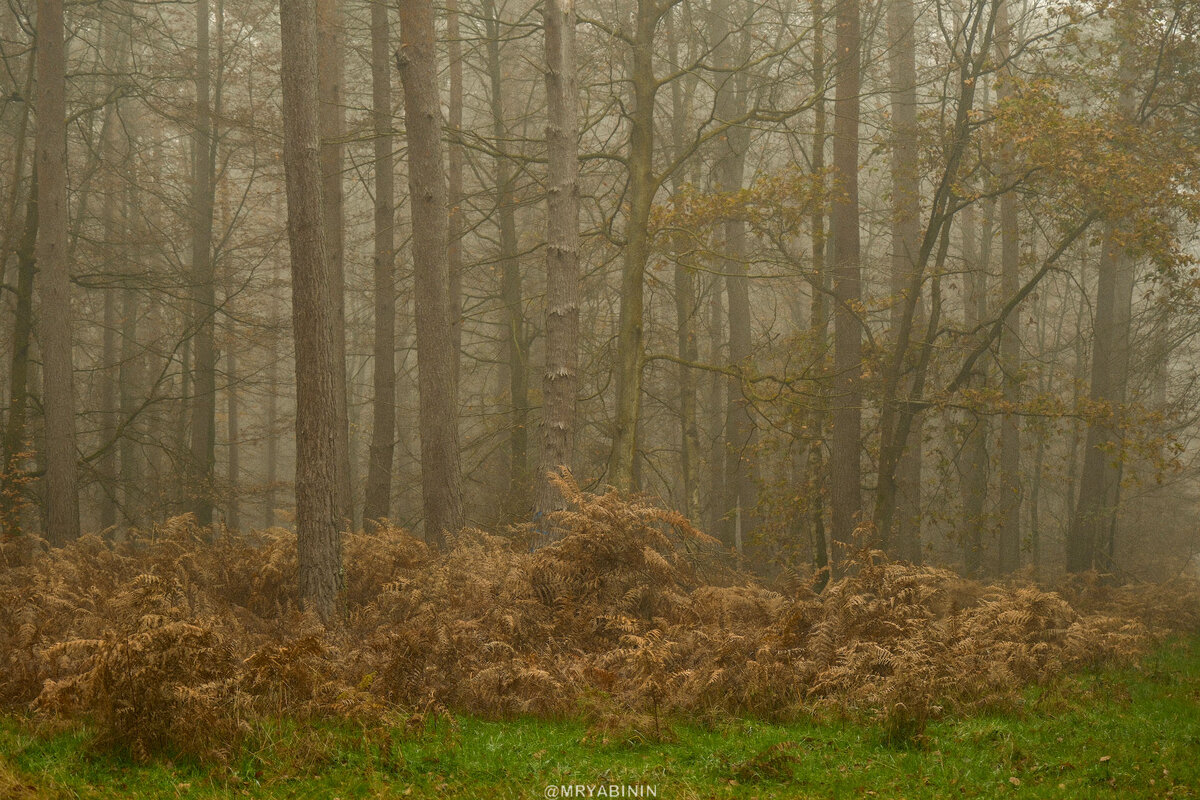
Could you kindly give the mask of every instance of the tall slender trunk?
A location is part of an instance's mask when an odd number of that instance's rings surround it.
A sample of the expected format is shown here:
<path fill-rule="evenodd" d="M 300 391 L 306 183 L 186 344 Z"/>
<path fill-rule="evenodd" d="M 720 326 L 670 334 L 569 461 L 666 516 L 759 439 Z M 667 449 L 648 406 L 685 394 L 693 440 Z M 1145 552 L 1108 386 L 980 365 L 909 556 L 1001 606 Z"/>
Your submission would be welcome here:
<path fill-rule="evenodd" d="M 981 577 L 983 563 L 985 516 L 990 461 L 987 449 L 989 438 L 989 417 L 982 413 L 968 413 L 965 423 L 965 436 L 959 471 L 963 510 L 963 530 L 961 536 L 966 572 L 969 577 Z M 987 281 L 992 230 L 989 213 L 981 240 L 976 220 L 975 208 L 970 206 L 961 211 L 963 253 L 966 270 L 965 276 L 964 329 L 969 332 L 976 330 L 988 320 Z M 967 387 L 979 393 L 986 388 L 988 379 L 986 361 L 979 359 Z"/>
<path fill-rule="evenodd" d="M 45 458 L 46 535 L 51 544 L 62 545 L 78 537 L 80 529 L 77 483 L 77 464 L 72 353 L 72 320 L 67 242 L 68 217 L 66 163 L 65 44 L 62 0 L 37 0 L 37 118 L 36 157 L 38 205 L 37 268 L 41 274 L 39 330 L 42 356 Z"/>
<path fill-rule="evenodd" d="M 279 357 L 277 347 L 271 347 L 268 354 L 268 362 L 266 378 L 266 389 L 267 393 L 265 419 L 266 434 L 264 459 L 265 463 L 264 477 L 265 487 L 263 498 L 262 524 L 265 529 L 274 526 L 276 521 L 275 510 L 277 506 L 278 472 L 278 417 Z M 273 344 L 278 342 L 279 337 L 278 332 L 282 322 L 274 312 L 267 341 Z"/>
<path fill-rule="evenodd" d="M 225 523 L 230 530 L 236 531 L 241 528 L 240 509 L 240 412 L 236 331 L 235 327 L 231 322 L 226 347 L 226 373 L 227 451 L 227 492 Z"/>
<path fill-rule="evenodd" d="M 900 329 L 903 304 L 915 303 L 917 307 L 915 329 L 923 328 L 922 297 L 907 297 L 907 288 L 920 264 L 921 233 L 920 220 L 920 189 L 915 50 L 915 15 L 912 0 L 890 0 L 887 13 L 893 134 L 891 163 L 892 201 L 891 235 L 892 239 L 892 292 L 896 299 L 892 309 L 892 333 Z M 895 556 L 917 563 L 921 560 L 921 506 L 922 424 L 919 416 L 914 419 L 898 465 L 896 481 L 897 497 L 895 533 L 886 544 Z"/>
<path fill-rule="evenodd" d="M 709 372 L 705 395 L 705 407 L 710 445 L 709 452 L 708 499 L 706 511 L 706 526 L 711 535 L 724 539 L 728 536 L 723 529 L 726 524 L 726 509 L 723 502 L 727 474 L 725 462 L 727 456 L 726 437 L 725 391 L 729 382 L 716 372 Z M 708 338 L 707 359 L 710 364 L 722 364 L 723 352 L 723 328 L 724 306 L 720 279 L 714 275 L 707 283 L 708 298 L 707 330 Z"/>
<path fill-rule="evenodd" d="M 835 564 L 849 553 L 862 508 L 861 485 L 862 481 L 861 460 L 862 392 L 861 382 L 862 332 L 857 307 L 861 300 L 858 181 L 860 84 L 860 0 L 839 0 L 836 12 L 836 42 L 833 163 L 834 181 L 830 220 L 833 254 L 834 293 L 836 304 L 834 319 L 834 384 L 835 388 L 830 472 L 831 476 L 832 538 Z"/>
<path fill-rule="evenodd" d="M 403 89 L 408 145 L 408 172 L 415 284 L 416 332 L 418 357 L 422 488 L 426 540 L 441 549 L 446 531 L 455 532 L 463 525 L 462 487 L 457 436 L 456 401 L 454 395 L 447 255 L 447 188 L 441 148 L 442 119 L 438 91 L 432 0 L 399 0 L 401 41 L 398 59 Z"/>
<path fill-rule="evenodd" d="M 826 538 L 825 519 L 826 473 L 824 460 L 829 409 L 828 398 L 823 389 L 827 372 L 826 348 L 828 339 L 829 305 L 827 294 L 830 284 L 825 255 L 827 244 L 825 229 L 825 152 L 827 137 L 825 36 L 824 32 L 825 12 L 822 0 L 812 0 L 813 32 L 812 79 L 816 94 L 811 162 L 812 171 L 822 186 L 811 215 L 811 253 L 813 273 L 809 320 L 814 352 L 819 360 L 816 371 L 818 386 L 815 407 L 811 412 L 809 451 L 805 484 L 812 541 L 814 566 L 818 573 L 819 584 L 822 589 L 828 579 L 829 549 Z"/>
<path fill-rule="evenodd" d="M 318 89 L 320 110 L 322 188 L 326 254 L 333 311 L 335 359 L 337 364 L 335 447 L 337 452 L 336 475 L 338 513 L 342 523 L 354 527 L 354 501 L 351 485 L 345 322 L 345 303 L 343 179 L 344 146 L 343 142 L 344 116 L 342 92 L 343 70 L 343 32 L 338 0 L 316 0 Z"/>
<path fill-rule="evenodd" d="M 32 309 L 36 271 L 35 249 L 38 236 L 38 182 L 35 170 L 30 184 L 26 207 L 22 236 L 16 247 L 17 267 L 17 283 L 13 323 L 8 412 L 4 437 L 3 461 L 0 466 L 0 527 L 6 535 L 16 535 L 19 531 L 19 498 L 22 490 L 19 479 L 26 450 L 26 423 L 28 408 L 30 373 L 30 347 L 34 323 Z"/>
<path fill-rule="evenodd" d="M 1000 458 L 1000 480 L 1001 524 L 999 534 L 999 574 L 1006 574 L 1018 570 L 1020 563 L 1022 489 L 1020 479 L 1020 439 L 1019 418 L 1010 411 L 1004 415 L 1001 425 Z M 1010 190 L 1000 196 L 1001 274 L 1001 298 L 1011 298 L 1019 291 L 1020 249 L 1016 194 Z M 1006 323 L 1000 339 L 1000 356 L 1003 398 L 1007 409 L 1014 409 L 1020 402 L 1020 373 L 1021 367 L 1020 340 L 1021 320 L 1019 309 L 1014 309 Z M 1008 19 L 1008 0 L 999 0 L 996 23 L 998 31 L 997 42 L 1000 60 L 1007 61 L 1010 55 L 1012 34 Z M 1012 94 L 1012 82 L 1003 79 L 998 87 L 997 98 L 1001 104 Z M 1006 145 L 1002 151 L 1003 169 L 1011 174 L 1011 145 Z"/>
<path fill-rule="evenodd" d="M 338 453 L 336 446 L 338 377 L 345 369 L 336 356 L 334 329 L 336 317 L 326 253 L 322 190 L 321 139 L 317 82 L 317 21 L 314 0 L 281 0 L 281 26 L 284 156 L 287 196 L 288 233 L 292 270 L 292 313 L 295 342 L 296 384 L 296 496 L 300 602 L 330 624 L 338 618 L 343 584 L 342 578 L 340 520 L 336 482 Z"/>
<path fill-rule="evenodd" d="M 449 67 L 448 127 L 450 139 L 447 149 L 447 185 L 449 207 L 447 221 L 447 250 L 451 339 L 453 352 L 452 375 L 455 397 L 459 396 L 458 388 L 462 351 L 463 304 L 462 293 L 463 266 L 462 243 L 464 232 L 464 155 L 462 141 L 464 95 L 463 94 L 463 60 L 457 0 L 446 0 L 446 31 Z"/>
<path fill-rule="evenodd" d="M 366 494 L 363 513 L 364 523 L 391 517 L 391 482 L 395 443 L 396 394 L 395 339 L 396 308 L 394 268 L 395 264 L 395 206 L 392 116 L 392 89 L 390 75 L 390 41 L 388 23 L 388 5 L 381 2 L 371 2 L 372 82 L 372 116 L 374 132 L 374 247 L 373 266 L 374 320 L 373 417 Z"/>
<path fill-rule="evenodd" d="M 215 291 L 215 276 L 212 256 L 214 143 L 210 102 L 210 80 L 211 64 L 209 0 L 196 0 L 197 51 L 194 77 L 197 113 L 192 142 L 193 154 L 191 273 L 193 326 L 194 332 L 191 409 L 191 507 L 200 526 L 209 527 L 213 521 L 213 472 L 215 461 L 216 353 L 214 341 Z"/>
<path fill-rule="evenodd" d="M 638 451 L 638 426 L 640 416 L 644 359 L 644 280 L 650 245 L 648 223 L 657 184 L 653 171 L 654 129 L 654 108 L 658 85 L 653 67 L 655 32 L 666 7 L 649 0 L 637 0 L 630 72 L 634 103 L 629 116 L 629 135 L 627 155 L 629 212 L 626 227 L 621 279 L 616 365 L 616 400 L 613 442 L 608 467 L 608 481 L 620 491 L 635 490 L 635 463 Z"/>
<path fill-rule="evenodd" d="M 748 383 L 741 377 L 729 378 L 726 414 L 726 514 L 730 515 L 733 524 L 724 526 L 725 545 L 743 551 L 744 531 L 757 527 L 752 520 L 758 504 L 753 452 L 754 424 L 746 394 Z M 723 223 L 724 244 L 722 258 L 728 303 L 729 361 L 740 374 L 750 372 L 752 348 L 749 285 L 746 264 L 746 228 L 744 220 L 734 215 Z M 745 113 L 747 102 L 746 72 L 737 68 L 737 61 L 746 59 L 749 53 L 735 54 L 733 37 L 728 27 L 729 8 L 711 14 L 713 41 L 719 42 L 716 56 L 724 74 L 716 91 L 715 110 L 718 123 L 727 123 Z M 743 185 L 749 133 L 745 127 L 737 126 L 729 129 L 718 142 L 717 161 L 714 171 L 719 190 L 727 195 L 740 191 Z"/>
<path fill-rule="evenodd" d="M 527 495 L 528 393 L 528 364 L 521 278 L 516 227 L 513 166 L 506 152 L 509 138 L 504 116 L 504 80 L 500 49 L 501 26 L 495 0 L 484 0 L 483 6 L 488 39 L 486 47 L 490 85 L 490 107 L 495 151 L 496 211 L 499 230 L 499 260 L 501 272 L 501 300 L 504 306 L 505 326 L 505 355 L 510 403 L 508 501 L 510 508 L 523 513 L 527 505 L 524 499 Z"/>
<path fill-rule="evenodd" d="M 546 363 L 542 381 L 543 393 L 542 449 L 535 501 L 537 513 L 561 508 L 564 502 L 548 481 L 546 474 L 561 467 L 571 468 L 575 459 L 576 401 L 578 381 L 579 273 L 578 94 L 575 51 L 575 13 L 573 0 L 547 0 L 545 10 L 545 45 L 548 122 L 546 130 L 548 161 L 547 188 L 547 240 Z"/>
<path fill-rule="evenodd" d="M 680 466 L 675 492 L 677 496 L 676 505 L 688 518 L 694 518 L 698 491 L 698 464 L 699 438 L 697 424 L 696 379 L 692 364 L 698 360 L 696 321 L 696 278 L 683 259 L 684 237 L 679 237 L 679 243 L 674 247 L 673 283 L 676 319 L 676 354 L 680 360 L 676 370 L 679 387 L 679 420 Z M 671 81 L 671 125 L 673 157 L 680 158 L 684 150 L 690 97 L 684 96 L 684 80 Z M 669 63 L 679 63 L 679 31 L 673 14 L 667 40 Z M 676 170 L 671 177 L 671 192 L 677 196 L 682 192 L 684 181 L 683 170 Z"/>

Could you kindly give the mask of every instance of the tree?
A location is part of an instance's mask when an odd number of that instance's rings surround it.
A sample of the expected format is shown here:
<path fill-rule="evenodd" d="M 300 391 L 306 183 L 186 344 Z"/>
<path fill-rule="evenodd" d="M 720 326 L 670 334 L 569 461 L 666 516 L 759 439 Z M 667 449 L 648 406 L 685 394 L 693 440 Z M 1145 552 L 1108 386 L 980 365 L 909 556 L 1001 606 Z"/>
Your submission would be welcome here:
<path fill-rule="evenodd" d="M 374 327 L 374 382 L 373 420 L 366 494 L 363 512 L 364 522 L 389 518 L 391 511 L 391 475 L 394 456 L 396 408 L 395 331 L 396 311 L 394 268 L 395 262 L 395 220 L 394 177 L 390 41 L 388 30 L 388 6 L 381 2 L 372 2 L 371 7 L 372 116 L 374 139 L 374 253 L 373 257 Z"/>
<path fill-rule="evenodd" d="M 335 356 L 340 365 L 336 390 L 336 427 L 338 512 L 341 519 L 353 527 L 354 507 L 351 483 L 348 401 L 348 388 L 345 365 L 346 341 L 344 244 L 343 239 L 344 217 L 343 160 L 344 103 L 342 98 L 343 56 L 341 21 L 337 0 L 317 0 L 318 49 L 317 54 L 320 108 L 323 214 L 330 288 L 333 304 Z"/>
<path fill-rule="evenodd" d="M 836 39 L 833 153 L 833 198 L 830 217 L 830 233 L 833 248 L 834 336 L 834 363 L 835 383 L 830 467 L 833 553 L 835 562 L 847 556 L 861 509 L 862 345 L 862 323 L 858 315 L 862 297 L 860 255 L 858 173 L 860 95 L 860 0 L 839 0 L 835 14 Z"/>
<path fill-rule="evenodd" d="M 280 9 L 285 172 L 287 195 L 287 226 L 291 256 L 293 329 L 296 343 L 296 487 L 300 596 L 302 604 L 330 624 L 337 619 L 341 592 L 341 546 L 337 487 L 336 412 L 338 377 L 343 365 L 336 359 L 334 327 L 336 317 L 327 266 L 321 178 L 319 104 L 317 85 L 317 20 L 314 0 L 283 0 Z"/>
<path fill-rule="evenodd" d="M 37 0 L 37 122 L 36 145 L 37 192 L 37 231 L 36 260 L 43 279 L 40 284 L 41 311 L 38 319 L 43 363 L 43 402 L 45 422 L 45 491 L 47 540 L 61 546 L 80 536 L 72 347 L 72 318 L 68 253 L 68 234 L 65 78 L 65 48 L 63 6 L 61 0 Z"/>
<path fill-rule="evenodd" d="M 894 296 L 903 297 L 908 290 L 914 274 L 919 268 L 921 240 L 920 211 L 920 165 L 915 44 L 915 16 L 912 0 L 891 0 L 888 4 L 888 23 L 892 121 L 893 129 L 891 169 L 892 187 L 891 252 L 892 266 L 891 285 Z M 921 499 L 922 433 L 918 417 L 903 446 L 904 451 L 898 466 L 897 485 L 897 517 L 893 541 L 885 542 L 885 547 L 898 557 L 918 563 L 922 558 L 920 530 Z M 902 320 L 904 302 L 892 305 L 891 322 L 894 334 L 899 331 Z M 915 326 L 920 327 L 921 298 L 916 298 L 918 314 Z"/>
<path fill-rule="evenodd" d="M 432 0 L 400 0 L 399 9 L 401 44 L 397 57 L 402 82 L 408 146 L 408 173 L 415 286 L 422 490 L 426 541 L 441 548 L 447 531 L 455 532 L 464 524 L 453 376 L 453 362 L 447 257 L 447 187 L 441 149 L 442 122 L 438 89 Z"/>
<path fill-rule="evenodd" d="M 547 222 L 546 359 L 543 377 L 543 405 L 540 467 L 535 486 L 536 512 L 544 513 L 560 508 L 563 501 L 546 476 L 552 471 L 574 465 L 579 321 L 579 271 L 578 98 L 575 51 L 575 13 L 573 0 L 547 0 L 544 11 L 545 75 L 548 108 L 546 134 L 548 165 L 546 184 Z"/>
<path fill-rule="evenodd" d="M 198 0 L 196 9 L 197 49 L 195 69 L 196 119 L 192 140 L 193 166 L 191 246 L 192 320 L 194 335 L 191 419 L 192 509 L 200 526 L 211 526 L 213 521 L 213 472 L 215 463 L 216 411 L 215 274 L 212 253 L 215 153 L 210 104 L 211 51 L 210 46 L 210 8 L 208 0 Z"/>

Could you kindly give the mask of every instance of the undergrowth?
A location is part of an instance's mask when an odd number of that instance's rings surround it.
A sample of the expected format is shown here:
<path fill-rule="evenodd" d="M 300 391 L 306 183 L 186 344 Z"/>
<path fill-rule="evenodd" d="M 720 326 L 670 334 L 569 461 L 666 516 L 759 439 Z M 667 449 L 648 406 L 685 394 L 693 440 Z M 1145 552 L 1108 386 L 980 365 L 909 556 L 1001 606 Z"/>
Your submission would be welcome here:
<path fill-rule="evenodd" d="M 889 738 L 901 742 L 920 737 L 930 721 L 948 712 L 1017 706 L 1025 686 L 1047 683 L 1066 669 L 1129 661 L 1165 632 L 1200 630 L 1200 592 L 1194 584 L 1113 587 L 1083 578 L 1051 592 L 1027 584 L 975 584 L 944 570 L 888 562 L 879 553 L 862 553 L 850 573 L 818 595 L 794 581 L 777 592 L 725 566 L 718 546 L 681 516 L 642 499 L 585 493 L 567 476 L 559 481 L 570 508 L 553 516 L 561 537 L 531 554 L 520 539 L 466 529 L 439 555 L 403 531 L 387 528 L 345 538 L 347 621 L 330 631 L 297 609 L 295 537 L 281 528 L 208 542 L 189 517 L 178 517 L 117 544 L 92 536 L 0 571 L 0 705 L 92 722 L 103 743 L 143 760 L 164 750 L 227 762 L 237 756 L 256 721 L 275 718 L 352 720 L 368 728 L 401 712 L 416 729 L 465 713 L 490 719 L 584 717 L 596 736 L 667 740 L 673 735 L 667 719 L 717 720 L 738 714 L 783 721 L 822 711 L 878 721 Z M 743 768 L 770 772 L 792 756 L 782 748 Z"/>

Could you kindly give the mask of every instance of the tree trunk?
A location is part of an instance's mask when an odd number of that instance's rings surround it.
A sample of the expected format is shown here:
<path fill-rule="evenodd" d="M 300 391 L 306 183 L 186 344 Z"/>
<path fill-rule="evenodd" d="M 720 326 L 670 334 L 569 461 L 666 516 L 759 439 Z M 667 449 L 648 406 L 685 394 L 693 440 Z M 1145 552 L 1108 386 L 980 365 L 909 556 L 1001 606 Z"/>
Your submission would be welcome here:
<path fill-rule="evenodd" d="M 342 585 L 341 545 L 337 485 L 337 410 L 338 376 L 345 369 L 336 356 L 334 330 L 336 315 L 324 240 L 321 150 L 317 80 L 317 26 L 314 0 L 281 0 L 281 36 L 284 142 L 288 229 L 292 270 L 292 313 L 295 342 L 296 384 L 296 497 L 300 595 L 301 603 L 328 624 L 338 618 Z"/>
<path fill-rule="evenodd" d="M 1014 309 L 1006 323 L 1000 339 L 1000 357 L 1003 398 L 1007 411 L 1001 423 L 999 493 L 1001 505 L 1001 524 L 999 534 L 999 575 L 1007 574 L 1019 569 L 1021 540 L 1020 519 L 1022 492 L 1020 480 L 1020 439 L 1019 418 L 1012 412 L 1020 402 L 1020 373 L 1021 367 L 1020 340 L 1021 320 L 1019 309 Z M 1000 196 L 1001 272 L 1001 297 L 1006 299 L 1014 296 L 1020 288 L 1019 266 L 1020 252 L 1016 194 L 1010 190 Z M 997 9 L 998 49 L 1001 62 L 1008 60 L 1011 47 L 1011 29 L 1008 22 L 1008 0 L 1000 0 Z M 997 96 L 998 102 L 1003 103 L 1012 93 L 1012 81 L 1001 80 Z M 1007 145 L 1002 150 L 1003 170 L 1010 172 L 1011 146 Z"/>
<path fill-rule="evenodd" d="M 726 414 L 726 490 L 725 513 L 731 517 L 734 525 L 725 527 L 725 544 L 741 553 L 744 545 L 743 531 L 757 527 L 752 519 L 758 504 L 753 452 L 754 424 L 747 395 L 748 383 L 741 377 L 729 378 Z M 728 303 L 729 362 L 741 375 L 747 374 L 751 368 L 752 343 L 749 286 L 746 264 L 746 228 L 744 220 L 735 216 L 723 222 L 724 248 L 722 260 Z M 733 48 L 733 37 L 728 29 L 727 8 L 711 14 L 713 41 L 719 42 L 716 55 L 724 77 L 717 87 L 714 105 L 718 123 L 726 123 L 745 114 L 747 99 L 746 75 L 737 65 Z M 719 192 L 731 195 L 742 190 L 749 137 L 747 128 L 731 127 L 718 141 L 717 160 L 714 170 Z"/>
<path fill-rule="evenodd" d="M 42 355 L 45 458 L 46 535 L 51 544 L 61 546 L 77 538 L 80 534 L 72 352 L 72 320 L 67 242 L 68 213 L 66 167 L 65 44 L 62 0 L 37 0 L 37 71 L 36 108 L 37 112 L 36 157 L 38 205 L 37 268 L 41 272 L 39 329 Z"/>
<path fill-rule="evenodd" d="M 363 515 L 364 523 L 391 517 L 391 480 L 394 457 L 396 408 L 395 332 L 396 312 L 395 283 L 395 207 L 392 114 L 392 88 L 390 78 L 390 41 L 388 23 L 388 5 L 373 1 L 371 8 L 372 70 L 374 146 L 374 317 L 373 421 L 366 494 Z"/>
<path fill-rule="evenodd" d="M 509 465 L 507 503 L 511 508 L 525 514 L 527 493 L 528 391 L 528 362 L 523 307 L 523 298 L 516 227 L 514 185 L 512 165 L 506 153 L 509 138 L 504 118 L 503 68 L 500 51 L 500 22 L 494 0 L 484 0 L 483 7 L 488 38 L 486 47 L 490 85 L 490 107 L 495 152 L 496 208 L 499 232 L 499 261 L 501 272 L 501 296 L 506 324 L 505 349 L 510 404 L 509 441 Z"/>
<path fill-rule="evenodd" d="M 578 94 L 575 53 L 575 13 L 573 0 L 546 0 L 545 13 L 545 44 L 548 121 L 546 132 L 548 162 L 547 185 L 547 237 L 546 362 L 543 378 L 542 449 L 535 501 L 538 514 L 563 507 L 562 498 L 546 478 L 549 471 L 573 467 L 575 456 L 576 400 L 578 382 L 579 274 Z"/>
<path fill-rule="evenodd" d="M 811 251 L 813 274 L 809 321 L 815 355 L 820 359 L 816 372 L 818 386 L 815 407 L 811 412 L 809 451 L 805 484 L 813 549 L 813 562 L 818 574 L 819 587 L 823 589 L 829 577 L 829 547 L 826 539 L 825 520 L 826 473 L 824 459 L 829 408 L 828 399 L 823 389 L 827 372 L 826 345 L 828 336 L 829 306 L 827 294 L 830 283 L 825 261 L 826 240 L 825 229 L 825 152 L 827 136 L 826 96 L 825 92 L 826 66 L 824 33 L 825 11 L 822 0 L 812 0 L 813 32 L 812 78 L 816 94 L 811 162 L 813 176 L 818 176 L 822 188 L 814 205 L 811 220 Z"/>
<path fill-rule="evenodd" d="M 335 358 L 338 364 L 335 445 L 337 452 L 336 472 L 338 513 L 342 524 L 354 528 L 354 505 L 351 487 L 348 400 L 346 369 L 344 250 L 343 242 L 344 212 L 342 175 L 344 152 L 343 136 L 344 116 L 342 93 L 343 67 L 342 27 L 338 0 L 316 0 L 318 35 L 317 46 L 318 90 L 320 101 L 321 157 L 324 227 L 330 290 L 333 304 L 333 313 Z"/>
<path fill-rule="evenodd" d="M 397 55 L 403 88 L 408 146 L 408 171 L 414 271 L 421 443 L 422 490 L 426 541 L 441 549 L 446 531 L 455 532 L 463 525 L 462 488 L 457 437 L 457 407 L 453 383 L 453 359 L 447 261 L 447 187 L 441 149 L 441 113 L 437 87 L 437 73 L 432 0 L 400 0 L 401 49 Z"/>
<path fill-rule="evenodd" d="M 35 171 L 29 187 L 22 237 L 16 248 L 17 266 L 17 282 L 13 326 L 8 411 L 4 439 L 3 461 L 0 465 L 0 527 L 6 535 L 15 536 L 19 531 L 19 502 L 22 489 L 19 479 L 26 451 L 26 423 L 29 393 L 30 347 L 34 324 L 32 307 L 36 270 L 35 248 L 38 237 L 38 179 Z"/>
<path fill-rule="evenodd" d="M 989 418 L 985 413 L 968 413 L 965 422 L 965 433 L 961 460 L 958 464 L 963 507 L 963 528 L 961 536 L 966 574 L 973 578 L 982 577 L 986 499 L 990 461 L 987 449 L 990 436 Z M 987 281 L 991 234 L 991 221 L 985 221 L 983 239 L 979 237 L 974 207 L 969 206 L 962 211 L 962 238 L 965 267 L 964 329 L 969 332 L 977 329 L 988 320 Z M 978 359 L 967 389 L 982 393 L 987 387 L 987 369 L 985 360 Z M 981 255 L 979 241 L 984 243 Z"/>
<path fill-rule="evenodd" d="M 446 0 L 446 30 L 449 65 L 449 83 L 448 124 L 450 139 L 447 149 L 448 216 L 447 245 L 450 318 L 453 361 L 452 379 L 455 397 L 459 396 L 460 369 L 462 354 L 462 288 L 463 268 L 462 241 L 464 233 L 463 205 L 465 201 L 463 184 L 464 156 L 462 141 L 463 111 L 463 61 L 457 0 Z"/>
<path fill-rule="evenodd" d="M 621 279 L 616 365 L 616 402 L 613 444 L 608 467 L 608 482 L 624 493 L 635 490 L 635 464 L 638 448 L 638 425 L 640 416 L 644 359 L 644 275 L 650 248 L 648 222 L 657 185 L 653 174 L 654 108 L 658 85 L 653 67 L 655 31 L 665 9 L 650 0 L 638 0 L 632 49 L 631 79 L 633 95 L 627 155 L 629 212 L 627 220 Z"/>
<path fill-rule="evenodd" d="M 857 308 L 861 300 L 861 279 L 859 229 L 858 184 L 860 82 L 860 0 L 841 0 L 836 11 L 836 55 L 835 70 L 833 202 L 831 206 L 830 227 L 833 249 L 834 292 L 836 304 L 834 327 L 834 407 L 830 472 L 831 484 L 832 530 L 834 566 L 850 552 L 861 511 L 862 330 Z"/>
<path fill-rule="evenodd" d="M 1093 329 L 1093 347 L 1089 399 L 1096 408 L 1106 408 L 1106 414 L 1088 420 L 1083 468 L 1080 476 L 1078 501 L 1068 533 L 1066 568 L 1072 573 L 1097 568 L 1111 568 L 1111 542 L 1120 496 L 1121 454 L 1120 408 L 1126 401 L 1130 355 L 1129 351 L 1133 278 L 1133 263 L 1122 243 L 1122 233 L 1116 224 L 1110 222 L 1106 229 L 1098 266 L 1098 282 Z"/>
<path fill-rule="evenodd" d="M 211 244 L 213 223 L 215 150 L 211 119 L 210 98 L 211 57 L 208 0 L 198 0 L 196 12 L 197 28 L 197 52 L 195 70 L 195 84 L 197 115 L 193 136 L 192 235 L 192 305 L 194 340 L 193 353 L 191 423 L 191 508 L 200 527 L 212 526 L 214 496 L 213 475 L 215 460 L 216 354 L 214 341 L 215 293 L 215 278 Z"/>
<path fill-rule="evenodd" d="M 231 322 L 226 349 L 226 356 L 227 450 L 227 494 L 225 522 L 228 529 L 236 531 L 241 529 L 240 512 L 240 455 L 239 380 L 236 347 L 236 330 Z"/>
<path fill-rule="evenodd" d="M 893 334 L 900 330 L 903 304 L 917 304 L 915 329 L 920 330 L 923 305 L 921 297 L 907 298 L 908 287 L 920 265 L 921 232 L 920 219 L 920 187 L 914 26 L 915 18 L 912 0 L 891 0 L 888 5 L 888 28 L 893 136 L 891 165 L 892 193 L 891 235 L 892 239 L 892 291 L 896 301 L 891 310 Z M 914 420 L 898 464 L 896 483 L 897 502 L 894 535 L 888 536 L 887 549 L 896 557 L 919 564 L 922 556 L 920 533 L 921 507 L 922 429 L 919 415 Z M 910 380 L 901 378 L 905 395 Z"/>

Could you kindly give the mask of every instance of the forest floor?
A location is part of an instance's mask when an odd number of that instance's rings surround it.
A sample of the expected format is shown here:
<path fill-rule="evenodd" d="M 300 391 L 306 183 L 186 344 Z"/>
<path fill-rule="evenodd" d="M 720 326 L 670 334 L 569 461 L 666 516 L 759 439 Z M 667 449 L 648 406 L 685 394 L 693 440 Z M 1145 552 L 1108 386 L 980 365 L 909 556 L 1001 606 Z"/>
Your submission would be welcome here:
<path fill-rule="evenodd" d="M 1119 797 L 1200 798 L 1200 638 L 1187 638 L 1160 647 L 1133 665 L 1062 675 L 1047 686 L 1028 688 L 1016 712 L 947 717 L 931 722 L 922 734 L 902 743 L 888 742 L 881 727 L 829 718 L 781 725 L 753 719 L 729 719 L 707 727 L 688 723 L 601 739 L 582 722 L 525 719 L 492 723 L 469 717 L 432 717 L 418 733 L 408 730 L 401 719 L 395 727 L 306 727 L 287 720 L 256 728 L 253 741 L 236 762 L 222 767 L 159 758 L 143 766 L 94 747 L 95 732 L 85 724 L 40 722 L 12 716 L 0 718 L 0 798 L 75 798 L 259 797 L 266 798 L 495 798 L 642 797 L 668 798 L 779 797 L 844 798 L 1022 797 L 1055 798 Z"/>

